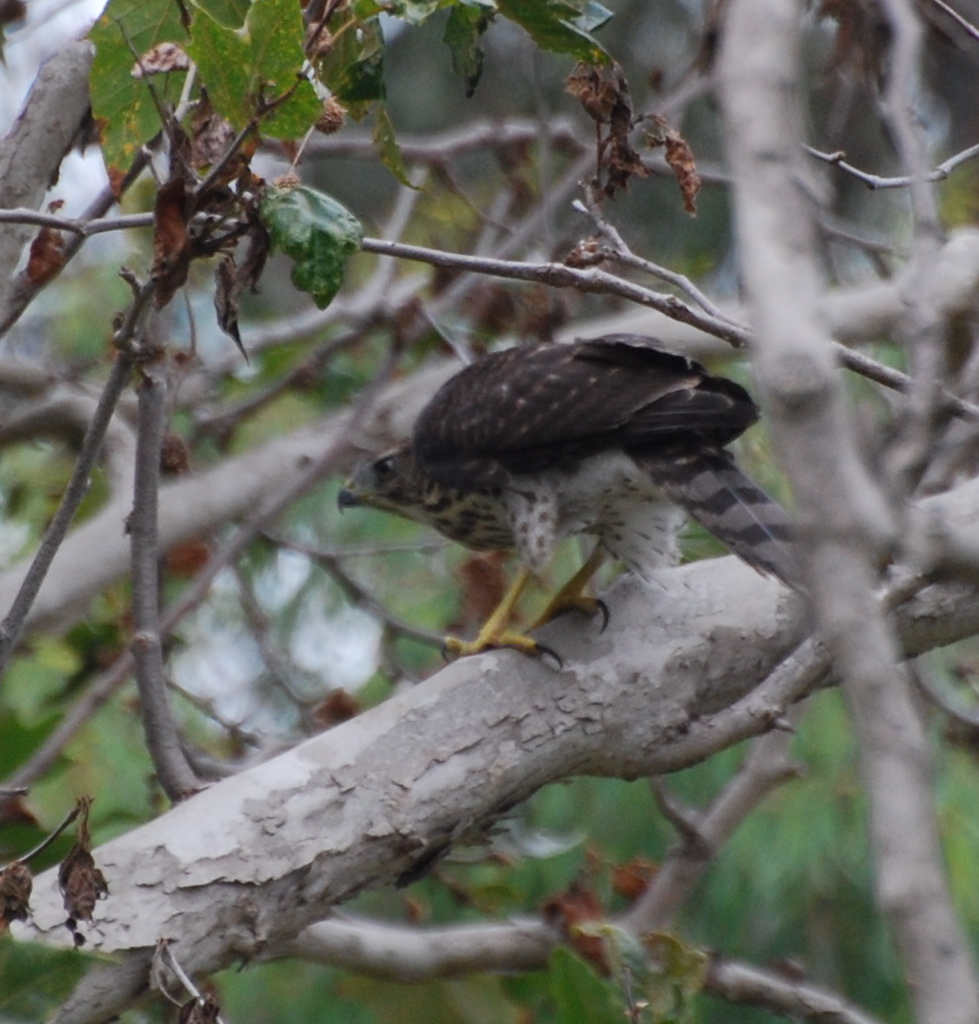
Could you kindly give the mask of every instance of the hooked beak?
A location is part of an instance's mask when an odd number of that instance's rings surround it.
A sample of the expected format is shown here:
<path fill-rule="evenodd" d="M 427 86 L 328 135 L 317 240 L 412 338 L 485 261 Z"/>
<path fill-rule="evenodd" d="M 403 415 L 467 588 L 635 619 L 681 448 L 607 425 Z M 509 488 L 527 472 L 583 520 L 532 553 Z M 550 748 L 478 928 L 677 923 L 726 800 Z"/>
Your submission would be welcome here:
<path fill-rule="evenodd" d="M 339 493 L 337 497 L 337 503 L 338 507 L 341 512 L 347 508 L 359 506 L 361 502 L 357 495 L 347 487 L 344 487 Z"/>

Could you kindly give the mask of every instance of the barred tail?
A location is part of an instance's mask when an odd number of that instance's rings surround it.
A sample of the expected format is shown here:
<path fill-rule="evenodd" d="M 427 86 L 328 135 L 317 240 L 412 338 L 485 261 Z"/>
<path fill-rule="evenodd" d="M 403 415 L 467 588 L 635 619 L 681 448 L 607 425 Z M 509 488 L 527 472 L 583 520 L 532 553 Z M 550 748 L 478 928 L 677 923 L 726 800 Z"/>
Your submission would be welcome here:
<path fill-rule="evenodd" d="M 634 458 L 671 499 L 681 505 L 695 519 L 747 563 L 764 574 L 773 574 L 795 590 L 803 588 L 794 528 L 787 511 L 766 494 L 737 467 L 728 452 L 716 450 L 669 457 L 633 453 Z"/>

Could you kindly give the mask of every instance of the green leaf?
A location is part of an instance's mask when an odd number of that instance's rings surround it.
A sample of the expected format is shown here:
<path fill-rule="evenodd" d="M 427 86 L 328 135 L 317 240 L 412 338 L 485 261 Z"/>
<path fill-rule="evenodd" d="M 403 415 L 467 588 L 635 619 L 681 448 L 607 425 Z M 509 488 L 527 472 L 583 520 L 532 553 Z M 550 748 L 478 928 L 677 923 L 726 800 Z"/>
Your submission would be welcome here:
<path fill-rule="evenodd" d="M 609 18 L 599 18 L 599 9 L 605 10 L 599 3 L 575 4 L 561 0 L 497 0 L 497 6 L 503 15 L 523 27 L 542 50 L 566 54 L 580 61 L 603 65 L 610 63 L 611 57 L 590 32 L 590 28 L 603 23 Z"/>
<path fill-rule="evenodd" d="M 175 72 L 146 79 L 136 79 L 131 74 L 137 55 L 141 56 L 154 46 L 165 41 L 184 43 L 187 34 L 179 18 L 179 6 L 170 0 L 111 0 L 90 33 L 96 52 L 90 79 L 93 115 L 100 127 L 103 154 L 110 179 L 118 178 L 128 167 L 143 144 L 154 137 L 161 129 L 160 119 L 150 91 L 150 84 L 162 100 L 176 100 L 179 96 L 186 72 Z"/>
<path fill-rule="evenodd" d="M 253 79 L 250 66 L 249 42 L 240 31 L 228 28 L 200 11 L 195 18 L 192 30 L 192 41 L 187 47 L 188 53 L 197 65 L 201 80 L 215 109 L 239 130 L 250 120 L 253 109 L 249 94 Z"/>
<path fill-rule="evenodd" d="M 447 19 L 443 39 L 450 51 L 453 71 L 464 79 L 467 99 L 473 95 L 482 72 L 484 53 L 479 43 L 482 36 L 491 22 L 494 14 L 494 10 L 475 4 L 467 5 L 461 4 L 452 8 Z"/>
<path fill-rule="evenodd" d="M 355 119 L 360 119 L 366 113 L 368 104 L 384 98 L 383 67 L 384 41 L 379 25 L 375 19 L 364 22 L 356 31 L 349 30 L 339 33 L 332 51 L 321 63 L 321 76 L 323 81 L 339 101 L 344 104 Z"/>
<path fill-rule="evenodd" d="M 261 218 L 270 234 L 273 246 L 282 249 L 295 263 L 291 277 L 297 288 L 310 294 L 319 308 L 326 308 L 341 286 L 346 259 L 359 249 L 363 235 L 360 223 L 348 210 L 331 197 L 303 185 L 291 188 L 270 187 L 262 199 L 260 211 Z"/>
<path fill-rule="evenodd" d="M 383 164 L 403 185 L 414 187 L 408 177 L 404 160 L 396 139 L 394 128 L 386 107 L 382 102 L 378 102 L 375 107 L 375 115 L 373 135 L 373 140 Z"/>
<path fill-rule="evenodd" d="M 430 16 L 445 5 L 444 0 L 386 0 L 382 4 L 376 0 L 358 0 L 352 5 L 355 16 L 359 19 L 364 20 L 382 13 L 399 18 L 415 26 L 423 24 Z"/>
<path fill-rule="evenodd" d="M 51 711 L 53 699 L 64 691 L 68 680 L 80 667 L 80 658 L 68 643 L 52 638 L 41 636 L 32 641 L 31 655 L 14 660 L 6 674 L 4 704 L 13 711 L 21 723 L 33 725 L 43 720 Z"/>
<path fill-rule="evenodd" d="M 708 956 L 700 950 L 685 945 L 671 935 L 656 933 L 644 937 L 643 943 L 649 955 L 649 967 L 645 972 L 632 971 L 633 981 L 646 997 L 653 1020 L 686 1024 L 694 1020 L 693 999 L 703 988 L 708 966 Z"/>
<path fill-rule="evenodd" d="M 241 29 L 230 28 L 199 7 L 192 28 L 188 52 L 197 64 L 200 77 L 215 108 L 238 129 L 244 128 L 253 117 L 262 114 L 262 132 L 274 138 L 295 138 L 302 135 L 319 116 L 321 105 L 312 86 L 301 74 L 305 58 L 302 50 L 303 28 L 301 10 L 294 0 L 253 0 Z M 263 106 L 274 103 L 273 110 L 263 115 Z"/>
<path fill-rule="evenodd" d="M 54 950 L 35 943 L 19 941 L 3 941 L 0 945 L 0 1019 L 11 1022 L 47 1019 L 57 1012 L 59 1006 L 69 995 L 85 971 L 93 966 L 93 959 L 75 950 Z"/>
<path fill-rule="evenodd" d="M 220 24 L 233 29 L 241 28 L 244 24 L 251 7 L 251 0 L 193 0 L 194 6 L 199 10 L 207 14 Z"/>
<path fill-rule="evenodd" d="M 557 1007 L 559 1024 L 621 1024 L 624 1019 L 623 1009 L 616 998 L 610 985 L 602 979 L 578 956 L 565 947 L 558 947 L 550 959 L 550 973 L 552 994 Z"/>

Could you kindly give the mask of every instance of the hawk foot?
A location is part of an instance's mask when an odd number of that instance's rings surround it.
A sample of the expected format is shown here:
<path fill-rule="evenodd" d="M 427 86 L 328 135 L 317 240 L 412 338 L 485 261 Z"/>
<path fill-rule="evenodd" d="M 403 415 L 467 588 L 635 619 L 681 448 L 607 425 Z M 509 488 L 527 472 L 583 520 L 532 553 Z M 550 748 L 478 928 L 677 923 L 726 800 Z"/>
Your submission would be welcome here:
<path fill-rule="evenodd" d="M 533 628 L 536 628 L 570 611 L 582 612 L 590 616 L 601 615 L 602 620 L 600 632 L 604 632 L 609 620 L 609 612 L 606 604 L 601 600 L 587 595 L 585 591 L 593 577 L 605 558 L 604 550 L 597 545 L 587 560 L 571 579 L 566 582 L 554 595 L 542 614 L 536 621 Z"/>
<path fill-rule="evenodd" d="M 448 658 L 464 657 L 497 649 L 510 648 L 531 657 L 549 659 L 556 663 L 559 668 L 563 667 L 563 661 L 553 649 L 525 635 L 516 632 L 504 631 L 494 635 L 486 635 L 485 629 L 473 641 L 467 641 L 451 636 L 445 639 L 442 647 L 443 655 Z"/>
<path fill-rule="evenodd" d="M 581 594 L 566 594 L 563 589 L 549 602 L 547 607 L 534 624 L 532 628 L 537 628 L 569 612 L 577 612 L 582 613 L 590 617 L 601 616 L 601 623 L 599 631 L 603 633 L 609 622 L 609 613 L 607 604 L 600 599 Z"/>

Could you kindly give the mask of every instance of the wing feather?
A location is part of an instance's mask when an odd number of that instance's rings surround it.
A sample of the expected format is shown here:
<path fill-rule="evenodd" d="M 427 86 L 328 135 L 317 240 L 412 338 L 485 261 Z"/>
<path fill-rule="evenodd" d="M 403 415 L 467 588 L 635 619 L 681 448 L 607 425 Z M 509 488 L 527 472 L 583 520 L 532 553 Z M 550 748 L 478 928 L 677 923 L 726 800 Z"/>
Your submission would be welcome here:
<path fill-rule="evenodd" d="M 651 339 L 630 335 L 614 335 L 570 345 L 523 345 L 478 360 L 445 383 L 419 415 L 413 434 L 413 453 L 425 472 L 444 484 L 474 487 L 503 486 L 513 475 L 566 465 L 608 449 L 657 446 L 665 449 L 687 445 L 723 446 L 756 420 L 758 412 L 746 391 L 732 381 L 710 376 L 698 362 L 649 346 Z"/>

